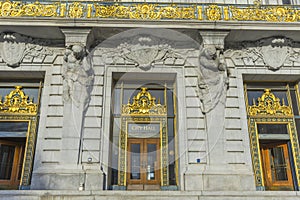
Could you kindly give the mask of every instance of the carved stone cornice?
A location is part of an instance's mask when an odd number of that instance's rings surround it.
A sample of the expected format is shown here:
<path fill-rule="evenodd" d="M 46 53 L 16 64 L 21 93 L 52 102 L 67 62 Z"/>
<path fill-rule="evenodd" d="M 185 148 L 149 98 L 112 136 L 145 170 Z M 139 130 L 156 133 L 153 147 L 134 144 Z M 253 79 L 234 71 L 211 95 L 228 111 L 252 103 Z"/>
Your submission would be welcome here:
<path fill-rule="evenodd" d="M 246 41 L 239 43 L 229 44 L 225 53 L 225 57 L 232 59 L 235 64 L 238 65 L 248 66 L 251 65 L 265 65 L 268 69 L 273 70 L 277 70 L 286 64 L 290 66 L 294 66 L 294 62 L 300 63 L 299 43 L 296 42 L 289 38 L 282 36 L 275 36 L 261 39 L 256 41 Z"/>
<path fill-rule="evenodd" d="M 256 116 L 260 115 L 269 116 L 275 117 L 273 116 L 292 116 L 292 109 L 288 106 L 286 106 L 284 100 L 283 101 L 281 106 L 280 101 L 280 99 L 275 96 L 271 91 L 270 89 L 265 89 L 265 91 L 263 95 L 257 99 L 258 103 L 258 105 L 256 105 L 256 99 L 253 99 L 253 105 L 248 107 L 248 115 L 251 116 Z"/>
<path fill-rule="evenodd" d="M 48 55 L 52 55 L 53 51 L 46 46 L 50 46 L 50 42 L 40 39 L 36 39 L 16 33 L 7 32 L 5 33 L 1 33 L 0 36 L 0 54 L 2 58 L 7 65 L 11 67 L 18 67 L 24 58 L 42 58 Z"/>
<path fill-rule="evenodd" d="M 22 88 L 22 86 L 15 86 L 15 90 L 13 90 L 8 94 L 5 97 L 3 102 L 2 103 L 2 98 L 0 95 L 0 115 L 1 113 L 10 114 L 25 114 L 36 115 L 37 113 L 37 104 L 35 104 L 33 103 L 33 99 L 28 100 L 28 96 L 21 90 Z"/>

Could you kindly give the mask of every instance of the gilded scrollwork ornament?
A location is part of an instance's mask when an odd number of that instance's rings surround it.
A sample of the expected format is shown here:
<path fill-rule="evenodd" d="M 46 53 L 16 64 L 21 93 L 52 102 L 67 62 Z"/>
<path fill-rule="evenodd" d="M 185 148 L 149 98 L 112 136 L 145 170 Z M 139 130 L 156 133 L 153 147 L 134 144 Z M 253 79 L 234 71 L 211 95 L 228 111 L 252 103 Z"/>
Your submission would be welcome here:
<path fill-rule="evenodd" d="M 20 114 L 29 114 L 36 115 L 37 113 L 37 104 L 33 103 L 33 99 L 29 99 L 28 95 L 24 95 L 26 94 L 22 91 L 22 86 L 15 86 L 15 90 L 13 90 L 8 94 L 5 97 L 3 102 L 2 103 L 2 98 L 0 95 L 0 113 Z"/>
<path fill-rule="evenodd" d="M 69 9 L 68 16 L 71 18 L 82 18 L 84 15 L 84 6 L 83 4 L 78 2 L 76 2 L 72 3 L 69 7 Z"/>
<path fill-rule="evenodd" d="M 221 4 L 196 4 L 150 3 L 120 2 L 114 3 L 89 1 L 81 2 L 43 2 L 33 1 L 35 2 L 8 1 L 0 2 L 0 17 L 40 17 L 71 18 L 79 18 L 83 19 L 96 18 L 126 19 L 147 20 L 166 20 L 170 19 L 179 20 L 201 20 L 218 21 L 222 20 L 229 21 L 258 21 L 281 22 L 298 22 L 300 19 L 300 11 L 299 7 L 285 6 L 280 5 L 276 6 L 261 5 L 259 1 L 254 2 L 255 5 L 243 5 L 233 6 Z"/>
<path fill-rule="evenodd" d="M 132 99 L 132 103 L 130 103 L 130 99 L 128 99 L 128 103 L 124 105 L 122 105 L 122 114 L 143 114 L 141 115 L 150 114 L 155 114 L 162 115 L 166 114 L 166 106 L 159 103 L 156 103 L 156 98 L 151 95 L 147 88 L 143 87 L 142 87 L 140 92 Z"/>
<path fill-rule="evenodd" d="M 265 89 L 265 91 L 263 95 L 257 99 L 258 103 L 258 105 L 256 105 L 256 101 L 257 100 L 253 99 L 253 105 L 248 107 L 248 114 L 251 116 L 263 115 L 268 116 L 292 116 L 292 110 L 290 106 L 285 105 L 284 99 L 282 100 L 282 104 L 280 103 L 280 99 L 275 96 L 271 91 L 270 89 Z"/>
<path fill-rule="evenodd" d="M 207 7 L 206 10 L 206 15 L 208 20 L 214 21 L 221 20 L 222 15 L 221 10 L 221 8 L 219 6 L 215 5 L 211 5 Z"/>

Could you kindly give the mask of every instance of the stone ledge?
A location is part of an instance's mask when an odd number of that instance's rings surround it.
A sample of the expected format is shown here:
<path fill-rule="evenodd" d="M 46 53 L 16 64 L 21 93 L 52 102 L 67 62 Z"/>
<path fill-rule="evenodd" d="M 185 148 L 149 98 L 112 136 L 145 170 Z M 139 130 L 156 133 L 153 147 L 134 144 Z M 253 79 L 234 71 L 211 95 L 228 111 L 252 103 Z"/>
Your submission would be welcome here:
<path fill-rule="evenodd" d="M 276 199 L 286 199 L 290 200 L 300 198 L 300 192 L 296 191 L 189 191 L 191 192 L 183 191 L 86 191 L 64 190 L 22 190 L 14 191 L 2 190 L 0 193 L 0 199 L 12 199 L 10 200 L 18 199 L 36 199 L 40 200 L 53 199 L 76 199 L 80 200 L 99 199 L 117 199 L 115 200 L 136 199 L 150 200 L 157 199 L 203 199 L 201 200 L 210 199 L 210 200 L 217 199 L 246 199 L 244 200 L 257 199 L 269 200 Z"/>

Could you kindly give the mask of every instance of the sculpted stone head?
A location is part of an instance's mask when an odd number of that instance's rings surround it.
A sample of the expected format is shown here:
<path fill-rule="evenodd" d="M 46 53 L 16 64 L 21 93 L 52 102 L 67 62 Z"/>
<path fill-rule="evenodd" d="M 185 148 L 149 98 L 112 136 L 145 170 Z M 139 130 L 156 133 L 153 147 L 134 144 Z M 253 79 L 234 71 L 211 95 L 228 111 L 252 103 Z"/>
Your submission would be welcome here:
<path fill-rule="evenodd" d="M 215 46 L 213 45 L 209 45 L 211 46 L 207 46 L 205 49 L 205 54 L 207 57 L 212 59 L 215 60 L 217 56 L 217 51 Z"/>

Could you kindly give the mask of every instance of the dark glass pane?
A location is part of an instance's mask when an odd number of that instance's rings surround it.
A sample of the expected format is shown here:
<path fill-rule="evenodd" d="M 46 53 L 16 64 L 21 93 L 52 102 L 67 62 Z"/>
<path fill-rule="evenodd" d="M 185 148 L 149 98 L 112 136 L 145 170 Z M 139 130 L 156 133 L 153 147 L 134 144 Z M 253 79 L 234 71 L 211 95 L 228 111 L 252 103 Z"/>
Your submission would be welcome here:
<path fill-rule="evenodd" d="M 280 105 L 283 105 L 283 100 L 285 105 L 289 105 L 288 98 L 287 100 L 287 95 L 286 91 L 271 91 L 275 96 L 275 97 L 279 98 L 280 102 Z"/>
<path fill-rule="evenodd" d="M 39 103 L 38 102 L 39 88 L 23 88 L 23 91 L 25 94 L 26 95 L 30 98 L 28 99 L 33 99 L 34 104 L 35 103 Z"/>
<path fill-rule="evenodd" d="M 28 122 L 0 122 L 0 138 L 3 137 L 26 137 L 26 136 L 28 129 Z"/>
<path fill-rule="evenodd" d="M 298 105 L 298 101 L 297 97 L 296 92 L 295 90 L 290 90 L 291 97 L 293 110 L 294 115 L 299 115 Z"/>
<path fill-rule="evenodd" d="M 169 117 L 173 117 L 174 115 L 174 107 L 173 94 L 172 90 L 168 89 L 167 92 L 167 114 Z"/>
<path fill-rule="evenodd" d="M 276 148 L 271 148 L 269 151 L 270 161 L 272 173 L 272 178 L 273 180 L 282 181 L 288 180 L 287 173 L 287 166 L 284 155 L 283 148 L 281 147 L 274 147 Z"/>
<path fill-rule="evenodd" d="M 297 132 L 298 137 L 298 141 L 300 145 L 300 119 L 298 118 L 295 119 Z"/>
<path fill-rule="evenodd" d="M 123 104 L 127 104 L 129 99 L 131 104 L 132 102 L 133 97 L 137 95 L 138 92 L 140 92 L 140 89 L 137 90 L 133 89 L 123 89 Z"/>
<path fill-rule="evenodd" d="M 175 163 L 171 163 L 170 165 L 169 163 L 169 184 L 172 185 L 176 185 L 176 180 L 175 167 Z"/>
<path fill-rule="evenodd" d="M 155 170 L 158 170 L 154 167 L 159 167 L 155 165 L 158 163 L 157 162 L 157 149 L 156 144 L 147 144 L 147 175 L 147 180 L 155 180 L 156 175 L 155 174 Z"/>
<path fill-rule="evenodd" d="M 260 89 L 258 90 L 249 90 L 247 91 L 248 101 L 248 105 L 252 106 L 253 105 L 253 101 L 255 101 L 255 104 L 258 105 L 258 98 L 262 96 L 264 92 L 264 89 Z M 286 90 L 280 91 L 274 89 L 273 91 L 271 88 L 271 94 L 272 92 L 275 96 L 275 97 L 279 98 L 281 106 L 283 103 L 284 100 L 285 105 L 289 105 L 289 102 L 288 102 Z"/>
<path fill-rule="evenodd" d="M 118 183 L 118 170 L 113 168 L 109 168 L 111 169 L 111 184 L 113 185 L 117 185 Z"/>
<path fill-rule="evenodd" d="M 247 92 L 248 100 L 248 105 L 251 106 L 253 105 L 253 101 L 255 101 L 255 104 L 258 105 L 258 98 L 261 97 L 264 92 L 261 90 L 259 91 L 249 91 Z"/>
<path fill-rule="evenodd" d="M 12 169 L 13 165 L 14 156 L 15 148 L 14 146 L 4 145 L 5 144 L 0 144 L 0 179 L 5 180 L 10 180 L 11 176 Z"/>
<path fill-rule="evenodd" d="M 135 179 L 137 180 L 141 178 L 140 173 L 140 164 L 141 166 L 140 159 L 141 153 L 140 148 L 140 144 L 131 144 L 131 150 L 130 159 L 131 163 L 130 176 L 131 179 Z"/>
<path fill-rule="evenodd" d="M 168 118 L 168 122 L 167 120 L 168 124 L 168 137 L 174 137 L 174 118 Z"/>
<path fill-rule="evenodd" d="M 176 181 L 175 164 L 176 157 L 175 152 L 175 146 L 174 129 L 174 119 L 172 118 L 168 118 L 168 143 L 169 161 L 169 184 L 172 185 L 176 185 Z"/>
<path fill-rule="evenodd" d="M 174 129 L 174 122 L 173 118 L 168 118 L 168 145 L 169 159 L 169 163 L 173 163 L 175 160 L 175 146 Z"/>
<path fill-rule="evenodd" d="M 285 89 L 287 84 L 283 82 L 267 82 L 261 83 L 263 82 L 258 82 L 256 83 L 248 83 L 247 85 L 247 89 L 254 89 L 256 88 L 262 90 L 266 88 L 273 89 Z"/>
<path fill-rule="evenodd" d="M 25 94 L 26 95 L 28 96 L 28 100 L 32 99 L 33 101 L 33 103 L 38 103 L 39 88 L 22 88 L 22 90 Z M 10 93 L 11 91 L 15 90 L 15 87 L 4 87 L 6 88 L 2 87 L 4 88 L 0 88 L 0 96 L 2 97 L 2 101 L 4 101 L 4 97 Z"/>
<path fill-rule="evenodd" d="M 120 118 L 115 117 L 113 120 L 113 132 L 110 136 L 111 142 L 111 151 L 110 155 L 111 163 L 111 170 L 112 176 L 111 174 L 112 180 L 111 178 L 112 184 L 113 185 L 119 184 L 118 183 L 118 162 L 119 144 L 120 126 Z"/>
<path fill-rule="evenodd" d="M 289 0 L 282 0 L 283 5 L 284 4 L 286 4 L 290 5 L 291 3 L 291 1 Z"/>
<path fill-rule="evenodd" d="M 258 133 L 261 134 L 288 134 L 288 132 L 287 125 L 285 124 L 257 124 Z"/>
<path fill-rule="evenodd" d="M 156 104 L 161 103 L 159 104 L 163 105 L 165 104 L 164 95 L 164 90 L 156 90 L 150 89 L 148 90 L 152 96 L 153 97 L 157 98 L 156 99 Z"/>
<path fill-rule="evenodd" d="M 115 89 L 114 92 L 114 96 L 113 94 L 114 100 L 114 106 L 113 104 L 114 110 L 114 114 L 120 114 L 121 112 L 121 101 L 120 103 L 121 99 L 121 89 L 117 88 L 119 89 Z"/>
<path fill-rule="evenodd" d="M 19 165 L 18 168 L 19 172 L 18 170 L 18 180 L 22 179 L 21 178 L 23 164 L 24 156 L 24 147 L 21 147 L 21 151 L 20 149 L 21 154 L 21 158 L 19 163 L 17 164 Z"/>

